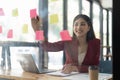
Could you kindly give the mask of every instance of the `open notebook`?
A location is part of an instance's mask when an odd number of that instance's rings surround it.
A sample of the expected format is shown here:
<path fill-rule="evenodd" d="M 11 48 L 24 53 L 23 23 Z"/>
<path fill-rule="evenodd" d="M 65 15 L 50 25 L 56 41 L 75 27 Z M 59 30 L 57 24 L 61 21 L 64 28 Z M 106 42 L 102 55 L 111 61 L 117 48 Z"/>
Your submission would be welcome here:
<path fill-rule="evenodd" d="M 63 77 L 72 75 L 79 74 L 79 72 L 73 72 L 69 74 L 66 74 L 62 73 L 59 69 L 59 71 L 52 72 L 50 73 L 46 73 L 49 75 L 55 76 L 59 76 Z"/>

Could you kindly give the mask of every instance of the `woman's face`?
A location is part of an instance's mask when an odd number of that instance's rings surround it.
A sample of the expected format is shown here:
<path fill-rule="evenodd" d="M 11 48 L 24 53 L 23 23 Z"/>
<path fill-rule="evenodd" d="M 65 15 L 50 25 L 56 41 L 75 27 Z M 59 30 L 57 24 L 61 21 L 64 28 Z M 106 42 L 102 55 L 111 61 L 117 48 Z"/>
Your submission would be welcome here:
<path fill-rule="evenodd" d="M 82 18 L 80 18 L 76 20 L 73 25 L 73 32 L 74 32 L 76 36 L 80 38 L 81 37 L 86 37 L 87 35 L 88 30 L 89 32 L 90 26 L 88 26 L 87 22 Z"/>

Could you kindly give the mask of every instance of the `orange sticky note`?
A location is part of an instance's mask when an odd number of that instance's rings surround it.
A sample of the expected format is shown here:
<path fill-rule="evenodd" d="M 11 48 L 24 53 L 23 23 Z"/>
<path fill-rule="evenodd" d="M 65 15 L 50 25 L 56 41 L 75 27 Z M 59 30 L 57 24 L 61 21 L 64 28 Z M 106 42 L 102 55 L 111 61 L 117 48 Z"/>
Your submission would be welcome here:
<path fill-rule="evenodd" d="M 61 39 L 64 41 L 71 40 L 72 40 L 72 39 L 68 31 L 69 30 L 64 30 L 60 32 Z"/>
<path fill-rule="evenodd" d="M 7 38 L 12 38 L 13 36 L 13 31 L 14 30 L 10 29 L 7 34 Z"/>
<path fill-rule="evenodd" d="M 0 24 L 0 33 L 2 33 L 2 26 Z"/>
<path fill-rule="evenodd" d="M 36 38 L 34 39 L 39 40 L 44 40 L 44 34 L 43 30 L 39 30 L 41 31 L 36 31 Z"/>
<path fill-rule="evenodd" d="M 3 8 L 0 8 L 0 16 L 4 16 L 4 13 Z"/>
<path fill-rule="evenodd" d="M 31 9 L 30 12 L 30 17 L 33 18 L 37 16 L 36 9 Z"/>

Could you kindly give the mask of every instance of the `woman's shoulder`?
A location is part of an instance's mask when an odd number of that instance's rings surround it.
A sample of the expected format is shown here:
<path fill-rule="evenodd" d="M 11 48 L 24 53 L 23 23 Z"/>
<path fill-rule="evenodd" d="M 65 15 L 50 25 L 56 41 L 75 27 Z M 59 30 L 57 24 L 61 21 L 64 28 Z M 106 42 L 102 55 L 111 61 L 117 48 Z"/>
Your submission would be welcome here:
<path fill-rule="evenodd" d="M 96 38 L 95 39 L 89 40 L 88 43 L 91 44 L 100 44 L 100 39 Z"/>

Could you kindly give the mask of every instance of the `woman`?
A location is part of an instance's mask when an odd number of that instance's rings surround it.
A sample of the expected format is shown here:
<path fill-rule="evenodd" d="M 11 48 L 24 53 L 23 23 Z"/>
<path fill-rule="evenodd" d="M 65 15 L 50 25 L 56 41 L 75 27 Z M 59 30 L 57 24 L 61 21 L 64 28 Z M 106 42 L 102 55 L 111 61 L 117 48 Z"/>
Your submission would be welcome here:
<path fill-rule="evenodd" d="M 99 64 L 100 48 L 100 40 L 96 38 L 94 33 L 92 23 L 90 19 L 87 15 L 81 14 L 80 14 L 76 16 L 73 21 L 73 37 L 71 41 L 60 41 L 52 43 L 51 43 L 46 40 L 42 41 L 42 46 L 45 51 L 59 51 L 63 50 L 65 51 L 66 61 L 62 70 L 63 73 L 71 73 L 73 71 L 84 72 L 88 72 L 88 68 L 90 65 L 94 65 L 98 66 Z M 37 16 L 36 18 L 32 18 L 31 20 L 32 26 L 35 32 L 36 31 L 40 29 L 38 28 L 43 28 L 39 26 L 42 25 L 41 22 L 40 18 Z"/>

